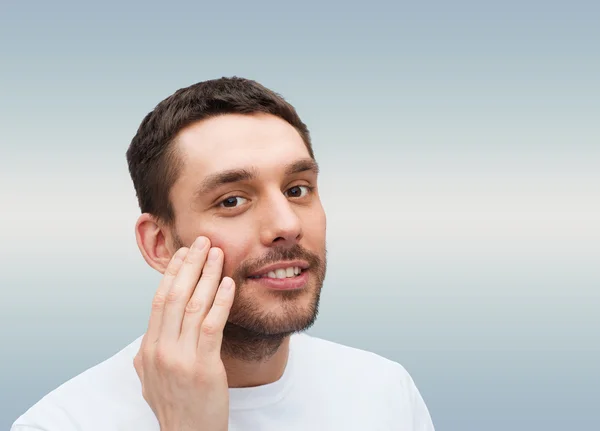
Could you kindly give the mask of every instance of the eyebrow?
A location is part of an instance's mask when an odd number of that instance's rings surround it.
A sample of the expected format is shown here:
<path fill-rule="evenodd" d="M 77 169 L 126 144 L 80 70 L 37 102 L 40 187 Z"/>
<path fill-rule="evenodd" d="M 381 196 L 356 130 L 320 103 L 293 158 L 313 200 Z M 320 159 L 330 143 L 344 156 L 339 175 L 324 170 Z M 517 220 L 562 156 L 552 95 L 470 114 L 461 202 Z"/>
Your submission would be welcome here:
<path fill-rule="evenodd" d="M 319 173 L 319 169 L 318 165 L 316 161 L 310 158 L 305 158 L 307 159 L 302 159 L 287 165 L 285 169 L 285 174 L 289 176 L 295 174 L 308 171 L 312 171 L 315 175 Z"/>
<path fill-rule="evenodd" d="M 200 197 L 210 193 L 223 185 L 256 179 L 258 176 L 258 169 L 255 167 L 244 168 L 227 170 L 212 174 L 205 178 L 195 192 L 195 197 Z M 319 167 L 315 160 L 309 158 L 305 158 L 294 162 L 287 165 L 284 171 L 286 176 L 297 174 L 303 172 L 311 171 L 315 174 L 319 174 Z"/>

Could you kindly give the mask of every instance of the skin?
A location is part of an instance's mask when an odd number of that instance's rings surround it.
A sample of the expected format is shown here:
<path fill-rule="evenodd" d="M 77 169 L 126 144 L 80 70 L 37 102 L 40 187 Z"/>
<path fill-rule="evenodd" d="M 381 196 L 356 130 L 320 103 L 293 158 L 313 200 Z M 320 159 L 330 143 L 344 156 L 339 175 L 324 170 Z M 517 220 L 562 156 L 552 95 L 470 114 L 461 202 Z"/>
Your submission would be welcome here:
<path fill-rule="evenodd" d="M 173 227 L 164 225 L 149 214 L 142 214 L 136 224 L 136 238 L 141 253 L 149 265 L 164 275 L 154 300 L 148 329 L 134 363 L 142 382 L 144 396 L 155 413 L 163 430 L 227 429 L 228 407 L 228 387 L 246 387 L 271 383 L 280 378 L 287 362 L 290 335 L 311 325 L 316 317 L 320 292 L 325 273 L 326 259 L 325 239 L 326 217 L 318 194 L 317 172 L 309 168 L 311 159 L 303 140 L 292 126 L 280 118 L 265 114 L 246 115 L 228 114 L 201 121 L 182 130 L 174 141 L 184 162 L 181 174 L 169 193 L 176 217 Z M 275 291 L 247 278 L 250 273 L 268 264 L 298 258 L 309 263 L 307 284 L 294 291 Z M 206 180 L 223 171 L 245 169 L 254 174 L 253 178 L 226 184 L 197 193 Z M 308 168 L 289 175 L 285 168 L 295 163 Z M 215 253 L 215 260 L 207 260 L 208 253 Z"/>

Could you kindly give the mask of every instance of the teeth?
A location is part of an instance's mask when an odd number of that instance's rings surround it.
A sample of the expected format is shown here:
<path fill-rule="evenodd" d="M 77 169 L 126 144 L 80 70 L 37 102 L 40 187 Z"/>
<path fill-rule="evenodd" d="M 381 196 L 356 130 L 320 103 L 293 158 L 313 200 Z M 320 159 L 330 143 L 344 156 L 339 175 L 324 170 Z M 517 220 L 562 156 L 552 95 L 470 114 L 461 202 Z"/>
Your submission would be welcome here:
<path fill-rule="evenodd" d="M 286 268 L 281 268 L 273 271 L 269 271 L 264 277 L 278 279 L 291 278 L 301 274 L 302 270 L 298 267 L 290 267 Z"/>

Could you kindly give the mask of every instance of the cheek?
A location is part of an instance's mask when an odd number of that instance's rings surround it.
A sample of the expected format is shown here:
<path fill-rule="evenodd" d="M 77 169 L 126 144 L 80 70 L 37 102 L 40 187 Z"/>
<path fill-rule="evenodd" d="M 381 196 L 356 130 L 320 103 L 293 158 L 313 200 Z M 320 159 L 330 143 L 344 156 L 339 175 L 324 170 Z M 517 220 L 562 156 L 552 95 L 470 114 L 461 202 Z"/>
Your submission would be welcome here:
<path fill-rule="evenodd" d="M 231 276 L 234 271 L 250 254 L 252 247 L 252 242 L 248 231 L 239 233 L 234 229 L 222 228 L 215 232 L 207 234 L 211 241 L 211 246 L 218 247 L 224 252 L 224 265 L 223 276 Z"/>
<path fill-rule="evenodd" d="M 312 214 L 309 220 L 305 223 L 304 228 L 305 236 L 309 241 L 315 245 L 319 245 L 325 241 L 326 227 L 326 216 L 324 211 L 319 211 Z"/>

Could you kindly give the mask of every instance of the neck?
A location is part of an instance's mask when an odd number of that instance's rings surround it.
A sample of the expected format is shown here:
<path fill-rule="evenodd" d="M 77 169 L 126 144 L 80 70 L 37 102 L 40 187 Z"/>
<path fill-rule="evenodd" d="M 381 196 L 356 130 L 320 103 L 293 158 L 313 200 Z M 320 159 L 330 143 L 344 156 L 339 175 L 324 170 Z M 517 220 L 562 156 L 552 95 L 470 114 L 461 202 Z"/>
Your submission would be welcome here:
<path fill-rule="evenodd" d="M 243 388 L 260 386 L 276 382 L 281 378 L 285 370 L 287 364 L 289 352 L 289 336 L 283 340 L 281 345 L 273 355 L 264 361 L 252 361 L 250 362 L 235 358 L 227 357 L 222 358 L 227 373 L 228 385 L 231 388 Z"/>
<path fill-rule="evenodd" d="M 221 352 L 221 357 L 227 374 L 228 384 L 230 388 L 252 387 L 265 385 L 279 380 L 283 374 L 287 364 L 289 351 L 290 334 L 267 335 L 252 333 L 238 326 L 229 324 L 225 327 Z"/>

